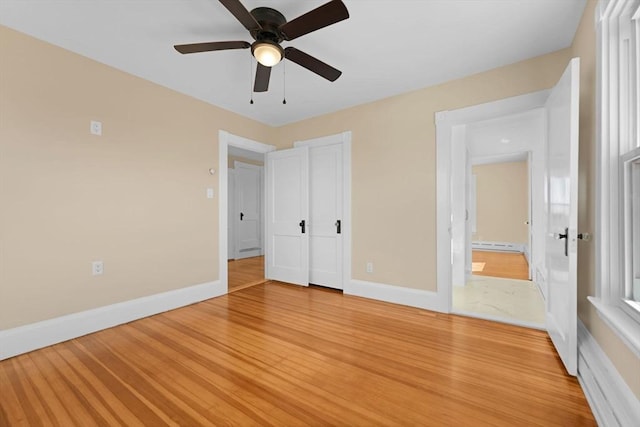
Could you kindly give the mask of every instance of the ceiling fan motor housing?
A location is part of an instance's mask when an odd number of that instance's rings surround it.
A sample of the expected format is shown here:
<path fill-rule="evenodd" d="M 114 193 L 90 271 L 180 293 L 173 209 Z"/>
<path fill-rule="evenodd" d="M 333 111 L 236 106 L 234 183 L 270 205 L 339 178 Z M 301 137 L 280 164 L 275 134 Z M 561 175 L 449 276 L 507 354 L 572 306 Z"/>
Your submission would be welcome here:
<path fill-rule="evenodd" d="M 287 22 L 286 18 L 278 11 L 274 9 L 266 7 L 259 7 L 252 10 L 250 13 L 260 25 L 262 29 L 255 29 L 250 31 L 251 36 L 257 41 L 270 41 L 278 44 L 284 40 L 284 38 L 278 28 Z"/>

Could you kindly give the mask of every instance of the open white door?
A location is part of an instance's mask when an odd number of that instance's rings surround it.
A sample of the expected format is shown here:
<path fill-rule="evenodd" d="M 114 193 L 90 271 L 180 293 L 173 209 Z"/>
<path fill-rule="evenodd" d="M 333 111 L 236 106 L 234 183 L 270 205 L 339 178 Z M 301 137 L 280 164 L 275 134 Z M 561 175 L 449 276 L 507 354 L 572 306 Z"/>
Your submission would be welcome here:
<path fill-rule="evenodd" d="M 577 210 L 578 164 L 579 90 L 579 58 L 573 58 L 559 81 L 552 90 L 546 103 L 548 144 L 547 145 L 547 212 L 546 263 L 548 282 L 548 294 L 546 312 L 546 323 L 548 332 L 569 374 L 575 376 L 577 372 Z"/>
<path fill-rule="evenodd" d="M 257 256 L 261 254 L 262 250 L 261 235 L 261 224 L 262 174 L 262 166 L 258 166 L 235 161 L 234 166 L 235 215 L 235 245 L 235 259 L 239 259 Z"/>
<path fill-rule="evenodd" d="M 308 221 L 309 217 L 308 208 L 309 204 L 308 197 L 309 190 L 308 185 L 308 147 L 285 150 L 267 153 L 267 229 L 266 278 L 306 286 L 309 282 L 309 256 Z"/>
<path fill-rule="evenodd" d="M 310 213 L 309 228 L 310 250 L 310 283 L 343 290 L 343 244 L 342 239 L 343 211 L 343 175 L 342 144 L 337 144 L 314 147 L 310 147 Z"/>

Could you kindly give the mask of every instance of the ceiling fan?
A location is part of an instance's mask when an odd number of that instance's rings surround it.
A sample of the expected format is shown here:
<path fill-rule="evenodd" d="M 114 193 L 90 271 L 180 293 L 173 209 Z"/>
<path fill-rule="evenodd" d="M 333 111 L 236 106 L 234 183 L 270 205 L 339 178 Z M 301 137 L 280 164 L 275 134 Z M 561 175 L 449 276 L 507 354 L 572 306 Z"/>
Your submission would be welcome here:
<path fill-rule="evenodd" d="M 246 49 L 250 47 L 253 55 L 258 62 L 254 85 L 254 92 L 264 92 L 268 90 L 271 68 L 285 58 L 331 81 L 337 80 L 343 72 L 294 47 L 281 48 L 281 41 L 290 41 L 309 33 L 349 18 L 348 10 L 341 0 L 333 0 L 308 12 L 289 22 L 279 11 L 268 7 L 258 7 L 249 12 L 239 0 L 219 0 L 249 32 L 255 41 L 251 43 L 244 41 L 225 41 L 175 45 L 174 49 L 183 54 L 233 49 Z"/>

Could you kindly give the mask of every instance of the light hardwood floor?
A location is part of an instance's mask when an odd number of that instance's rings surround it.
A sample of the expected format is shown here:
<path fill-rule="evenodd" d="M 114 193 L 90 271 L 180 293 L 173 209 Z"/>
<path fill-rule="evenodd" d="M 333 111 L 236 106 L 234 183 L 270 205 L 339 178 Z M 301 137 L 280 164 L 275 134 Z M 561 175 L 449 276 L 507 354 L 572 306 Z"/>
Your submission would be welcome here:
<path fill-rule="evenodd" d="M 524 254 L 520 253 L 481 251 L 474 250 L 472 253 L 472 262 L 484 262 L 485 264 L 483 271 L 474 271 L 472 275 L 477 275 L 515 279 L 528 280 L 529 276 L 529 266 Z"/>
<path fill-rule="evenodd" d="M 375 425 L 428 426 L 590 426 L 596 425 L 576 378 L 567 376 L 545 332 L 368 300 L 321 288 L 307 288 L 268 282 L 207 301 L 136 321 L 0 362 L 0 426 L 182 425 L 290 426 L 309 425 L 371 426 Z"/>
<path fill-rule="evenodd" d="M 264 256 L 260 256 L 258 257 L 254 257 L 236 260 L 232 260 L 228 261 L 228 292 L 232 292 L 262 283 L 266 280 L 264 270 Z"/>

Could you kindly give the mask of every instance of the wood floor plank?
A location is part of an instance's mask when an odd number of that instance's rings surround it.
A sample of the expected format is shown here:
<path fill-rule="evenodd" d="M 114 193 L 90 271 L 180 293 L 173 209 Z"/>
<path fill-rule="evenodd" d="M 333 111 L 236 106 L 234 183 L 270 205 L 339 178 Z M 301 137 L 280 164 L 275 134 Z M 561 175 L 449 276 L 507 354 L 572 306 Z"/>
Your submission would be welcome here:
<path fill-rule="evenodd" d="M 84 397 L 87 405 L 96 409 L 107 422 L 107 425 L 142 426 L 142 423 L 118 397 L 115 393 L 116 389 L 108 387 L 108 382 L 98 377 L 79 360 L 66 343 L 51 347 L 56 350 L 50 354 L 51 363 L 56 366 L 74 392 Z"/>
<path fill-rule="evenodd" d="M 492 251 L 488 251 L 472 250 L 472 261 L 485 263 L 484 268 L 480 271 L 473 271 L 473 275 L 497 277 L 524 280 L 529 280 L 529 265 L 527 260 L 523 253 L 519 253 Z"/>
<path fill-rule="evenodd" d="M 304 288 L 271 281 L 191 306 L 153 316 L 0 362 L 0 425 L 187 425 L 298 426 L 307 425 L 394 426 L 398 425 L 551 426 L 595 426 L 595 422 L 576 378 L 568 377 L 545 332 L 476 319 L 442 314 L 344 295 L 339 292 L 316 287 Z"/>
<path fill-rule="evenodd" d="M 228 261 L 228 291 L 233 292 L 265 282 L 264 263 L 264 256 L 257 256 L 259 257 L 254 257 Z"/>
<path fill-rule="evenodd" d="M 72 418 L 69 411 L 77 412 L 73 415 L 86 423 L 91 423 L 92 416 L 87 411 L 88 408 L 84 406 L 77 400 L 77 396 L 71 397 L 70 393 L 71 391 L 57 372 L 55 367 L 49 363 L 46 354 L 51 349 L 45 349 L 41 352 L 34 352 L 30 356 L 21 360 L 24 366 L 28 366 L 27 370 L 32 372 L 29 376 L 34 385 L 41 391 L 41 398 L 45 400 L 46 406 L 52 408 L 47 411 L 50 424 L 60 426 L 68 425 L 72 423 Z M 58 397 L 69 394 L 70 398 L 63 402 Z M 41 371 L 44 375 L 34 375 L 33 372 Z"/>
<path fill-rule="evenodd" d="M 222 384 L 221 378 L 213 374 L 209 363 L 200 365 L 193 370 L 193 366 L 188 366 L 182 359 L 184 355 L 172 347 L 155 340 L 151 339 L 137 328 L 133 327 L 124 333 L 129 335 L 136 344 L 141 349 L 142 363 L 150 358 L 156 357 L 160 360 L 166 360 L 168 356 L 171 361 L 168 367 L 165 363 L 163 372 L 159 374 L 159 380 L 167 384 L 167 380 L 175 387 L 181 388 L 174 394 L 179 395 L 184 393 L 187 399 L 198 401 L 207 406 L 207 412 L 209 416 L 209 420 L 217 425 L 232 425 L 236 423 L 243 425 L 266 425 L 265 420 L 248 411 L 226 392 L 233 387 L 233 383 Z M 224 411 L 218 411 L 217 408 L 224 408 Z M 139 337 L 146 337 L 144 340 Z"/>

